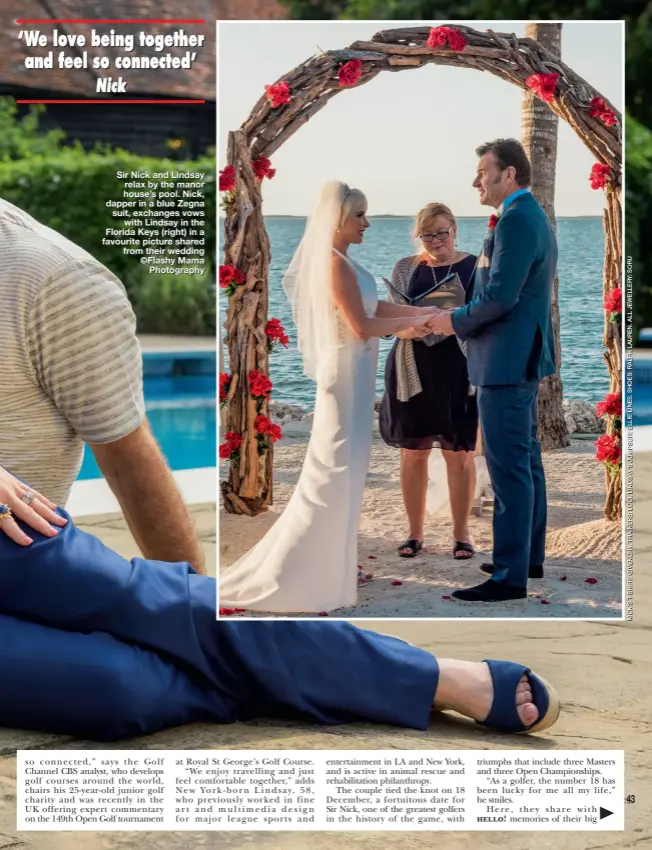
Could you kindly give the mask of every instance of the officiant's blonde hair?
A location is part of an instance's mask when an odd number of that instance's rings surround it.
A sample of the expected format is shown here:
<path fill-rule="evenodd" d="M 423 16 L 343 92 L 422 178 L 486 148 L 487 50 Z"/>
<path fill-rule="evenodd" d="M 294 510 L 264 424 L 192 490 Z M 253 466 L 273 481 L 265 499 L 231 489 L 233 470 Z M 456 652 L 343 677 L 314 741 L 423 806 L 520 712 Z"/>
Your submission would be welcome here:
<path fill-rule="evenodd" d="M 418 212 L 415 220 L 414 237 L 421 247 L 419 236 L 422 232 L 426 232 L 429 225 L 439 216 L 444 216 L 449 220 L 453 228 L 457 231 L 457 221 L 451 209 L 446 205 L 440 202 L 433 202 L 428 204 Z"/>

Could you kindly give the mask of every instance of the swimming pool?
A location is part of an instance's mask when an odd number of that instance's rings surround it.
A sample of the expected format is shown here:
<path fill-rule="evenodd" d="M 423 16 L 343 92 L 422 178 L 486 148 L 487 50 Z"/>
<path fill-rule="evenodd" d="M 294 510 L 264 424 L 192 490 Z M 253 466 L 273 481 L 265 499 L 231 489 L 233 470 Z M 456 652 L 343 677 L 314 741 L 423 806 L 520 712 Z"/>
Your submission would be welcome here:
<path fill-rule="evenodd" d="M 632 392 L 633 426 L 652 426 L 652 352 L 643 354 L 642 352 L 632 360 Z"/>
<path fill-rule="evenodd" d="M 143 378 L 146 409 L 149 422 L 172 471 L 216 467 L 216 434 L 217 422 L 216 399 L 216 355 L 214 351 L 183 351 L 179 352 L 143 352 Z M 86 446 L 82 465 L 77 481 L 103 478 L 90 449 Z"/>

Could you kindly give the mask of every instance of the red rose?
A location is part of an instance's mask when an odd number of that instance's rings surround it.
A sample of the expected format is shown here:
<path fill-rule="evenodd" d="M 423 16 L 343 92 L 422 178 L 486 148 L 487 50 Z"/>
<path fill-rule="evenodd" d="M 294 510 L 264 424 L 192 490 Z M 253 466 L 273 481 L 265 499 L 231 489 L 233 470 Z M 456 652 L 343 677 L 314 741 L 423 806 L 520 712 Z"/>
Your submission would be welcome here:
<path fill-rule="evenodd" d="M 613 313 L 622 313 L 622 288 L 616 287 L 607 294 L 604 299 L 603 306 L 606 312 Z"/>
<path fill-rule="evenodd" d="M 230 264 L 228 265 L 221 265 L 219 268 L 219 284 L 220 288 L 227 290 L 226 294 L 231 295 L 237 285 L 240 285 L 246 281 L 246 275 L 241 271 Z"/>
<path fill-rule="evenodd" d="M 357 83 L 361 76 L 362 70 L 362 62 L 358 59 L 354 59 L 340 65 L 338 72 L 339 82 L 340 87 L 352 86 Z"/>
<path fill-rule="evenodd" d="M 427 41 L 427 46 L 433 48 L 446 45 L 448 38 L 448 33 L 450 28 L 443 26 L 439 27 L 435 27 L 431 28 L 428 40 Z"/>
<path fill-rule="evenodd" d="M 231 265 L 221 265 L 219 268 L 219 284 L 220 288 L 226 288 L 232 283 L 234 275 L 234 267 Z"/>
<path fill-rule="evenodd" d="M 268 397 L 272 390 L 273 386 L 271 380 L 255 369 L 249 372 L 248 379 L 250 392 L 253 397 Z"/>
<path fill-rule="evenodd" d="M 554 101 L 559 74 L 555 73 L 538 73 L 529 76 L 526 80 L 526 85 L 544 101 L 549 102 Z"/>
<path fill-rule="evenodd" d="M 252 162 L 252 167 L 257 177 L 262 180 L 266 177 L 271 180 L 277 171 L 270 168 L 271 164 L 270 160 L 268 158 L 261 156 Z"/>
<path fill-rule="evenodd" d="M 257 432 L 262 435 L 271 437 L 272 442 L 275 442 L 282 437 L 281 427 L 271 422 L 269 418 L 263 415 L 257 416 L 254 424 Z"/>
<path fill-rule="evenodd" d="M 219 190 L 229 192 L 235 190 L 235 171 L 234 166 L 229 165 L 219 172 Z"/>
<path fill-rule="evenodd" d="M 591 182 L 591 187 L 594 189 L 604 188 L 611 174 L 609 166 L 601 163 L 595 163 L 591 171 L 589 179 Z"/>
<path fill-rule="evenodd" d="M 450 29 L 448 36 L 448 44 L 451 49 L 456 52 L 462 52 L 468 44 L 468 41 L 460 31 L 455 29 Z"/>
<path fill-rule="evenodd" d="M 494 230 L 499 220 L 499 216 L 495 214 L 492 214 L 489 219 L 489 220 L 488 224 L 489 230 Z"/>
<path fill-rule="evenodd" d="M 607 127 L 615 125 L 617 121 L 615 112 L 608 107 L 604 99 L 599 97 L 594 97 L 590 103 L 590 115 L 593 117 L 599 117 Z"/>
<path fill-rule="evenodd" d="M 226 401 L 231 380 L 231 375 L 227 373 L 220 373 L 219 378 L 219 393 L 220 403 Z"/>
<path fill-rule="evenodd" d="M 242 442 L 242 437 L 239 433 L 235 432 L 227 432 L 225 436 L 225 441 L 229 443 L 233 446 L 233 451 L 237 450 L 241 446 Z"/>
<path fill-rule="evenodd" d="M 273 108 L 275 108 L 286 103 L 289 103 L 291 99 L 290 90 L 290 85 L 284 81 L 283 82 L 269 86 L 265 86 L 265 90 L 269 102 Z"/>
<path fill-rule="evenodd" d="M 219 457 L 222 459 L 230 459 L 235 452 L 239 449 L 242 443 L 242 439 L 241 435 L 235 432 L 228 432 L 225 436 L 225 440 L 219 447 Z"/>
<path fill-rule="evenodd" d="M 606 395 L 603 401 L 599 402 L 596 406 L 596 415 L 601 418 L 606 415 L 622 418 L 622 398 L 620 393 L 611 393 Z"/>
<path fill-rule="evenodd" d="M 595 96 L 590 102 L 590 109 L 589 109 L 591 117 L 599 117 L 601 113 L 607 109 L 606 102 L 600 97 Z"/>
<path fill-rule="evenodd" d="M 593 444 L 597 446 L 596 456 L 596 460 L 600 462 L 607 462 L 613 464 L 619 464 L 621 456 L 621 450 L 617 443 L 616 438 L 608 435 L 603 435 Z"/>
<path fill-rule="evenodd" d="M 468 43 L 468 41 L 460 31 L 450 27 L 444 26 L 431 28 L 429 36 L 426 45 L 433 48 L 443 46 L 447 44 L 454 52 L 460 52 L 464 50 Z"/>
<path fill-rule="evenodd" d="M 287 348 L 289 343 L 289 338 L 280 322 L 278 318 L 273 318 L 268 321 L 266 328 L 266 334 L 271 344 L 278 342 L 286 348 Z"/>

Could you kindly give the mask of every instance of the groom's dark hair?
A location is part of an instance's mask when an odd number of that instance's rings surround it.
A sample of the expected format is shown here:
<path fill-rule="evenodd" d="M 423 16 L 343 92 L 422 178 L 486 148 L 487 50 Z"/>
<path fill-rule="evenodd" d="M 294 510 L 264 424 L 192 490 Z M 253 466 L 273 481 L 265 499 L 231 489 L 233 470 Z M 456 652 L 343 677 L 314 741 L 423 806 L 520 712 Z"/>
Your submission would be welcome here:
<path fill-rule="evenodd" d="M 515 179 L 518 185 L 524 188 L 531 186 L 531 166 L 527 155 L 521 143 L 515 139 L 498 139 L 479 146 L 476 150 L 477 157 L 481 157 L 488 153 L 493 153 L 499 168 L 503 170 L 511 166 L 515 168 Z"/>

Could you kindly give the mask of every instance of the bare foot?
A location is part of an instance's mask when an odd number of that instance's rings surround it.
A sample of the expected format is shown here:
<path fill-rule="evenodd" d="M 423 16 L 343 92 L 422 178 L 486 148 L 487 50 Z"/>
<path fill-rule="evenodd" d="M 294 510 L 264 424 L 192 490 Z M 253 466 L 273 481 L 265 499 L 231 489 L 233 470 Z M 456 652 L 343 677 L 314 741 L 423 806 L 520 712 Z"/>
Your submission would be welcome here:
<path fill-rule="evenodd" d="M 439 679 L 434 706 L 434 710 L 451 710 L 478 721 L 484 721 L 490 712 L 493 699 L 493 682 L 488 665 L 483 662 L 471 662 L 452 659 L 438 659 L 439 671 Z M 531 687 L 528 678 L 524 675 L 517 686 L 515 700 L 518 715 L 523 725 L 530 728 L 537 720 L 540 713 L 532 701 Z"/>

